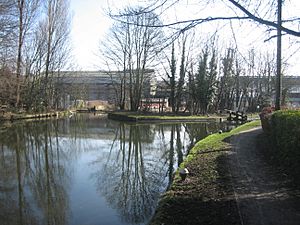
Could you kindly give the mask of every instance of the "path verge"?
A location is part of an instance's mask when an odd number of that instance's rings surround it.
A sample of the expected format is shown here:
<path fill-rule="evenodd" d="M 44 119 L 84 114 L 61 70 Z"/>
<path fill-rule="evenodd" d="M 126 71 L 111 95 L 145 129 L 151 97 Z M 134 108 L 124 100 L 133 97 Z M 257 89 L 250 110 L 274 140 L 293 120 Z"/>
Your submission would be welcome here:
<path fill-rule="evenodd" d="M 186 180 L 182 182 L 176 173 L 173 183 L 170 188 L 162 197 L 155 215 L 149 224 L 153 225 L 171 224 L 174 225 L 217 224 L 240 224 L 240 217 L 236 201 L 234 189 L 232 185 L 232 179 L 227 161 L 232 152 L 231 145 L 227 142 L 228 138 L 242 131 L 247 130 L 261 125 L 259 121 L 254 121 L 241 126 L 229 132 L 211 135 L 196 144 L 181 166 L 187 168 L 190 172 L 189 176 Z"/>

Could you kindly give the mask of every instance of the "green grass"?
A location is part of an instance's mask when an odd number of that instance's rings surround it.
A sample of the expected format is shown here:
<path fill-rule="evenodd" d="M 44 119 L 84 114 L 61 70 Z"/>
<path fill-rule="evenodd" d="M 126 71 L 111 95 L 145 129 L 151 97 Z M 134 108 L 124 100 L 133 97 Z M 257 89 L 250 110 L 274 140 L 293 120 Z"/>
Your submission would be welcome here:
<path fill-rule="evenodd" d="M 180 167 L 184 167 L 186 163 L 193 159 L 194 155 L 198 153 L 198 152 L 202 150 L 206 150 L 215 151 L 221 149 L 225 149 L 229 147 L 229 144 L 226 142 L 224 142 L 224 139 L 228 138 L 233 135 L 235 135 L 239 133 L 256 127 L 261 126 L 261 124 L 260 120 L 256 120 L 256 121 L 249 122 L 242 125 L 228 132 L 213 134 L 198 142 L 191 150 L 185 161 Z"/>
<path fill-rule="evenodd" d="M 180 120 L 191 119 L 205 119 L 210 117 L 204 116 L 164 116 L 156 115 L 158 116 L 154 115 L 130 115 L 127 117 L 133 117 L 139 119 L 147 119 L 154 120 L 152 119 L 163 120 L 172 120 L 176 119 Z"/>
<path fill-rule="evenodd" d="M 142 118 L 146 118 L 146 119 L 150 118 L 161 119 L 166 119 L 181 118 L 202 118 L 205 116 L 167 116 L 161 115 L 163 116 L 157 115 L 130 115 L 130 117 Z"/>
<path fill-rule="evenodd" d="M 187 116 L 169 115 L 152 115 L 142 114 L 131 112 L 119 112 L 115 114 L 119 114 L 133 118 L 144 119 L 172 119 L 177 118 L 181 119 L 190 118 L 207 118 L 207 116 Z"/>
<path fill-rule="evenodd" d="M 186 115 L 170 115 L 169 113 L 165 114 L 150 114 L 144 113 L 146 114 L 135 112 L 114 112 L 111 114 L 120 115 L 121 115 L 130 119 L 143 120 L 198 120 L 196 119 L 203 120 L 215 120 L 218 118 L 220 118 L 220 116 L 210 115 L 211 116 L 193 115 L 194 116 Z"/>
<path fill-rule="evenodd" d="M 160 202 L 155 215 L 151 220 L 150 225 L 172 224 L 177 225 L 212 224 L 239 224 L 239 219 L 233 195 L 233 191 L 230 182 L 230 176 L 227 165 L 228 156 L 227 152 L 230 151 L 230 144 L 226 142 L 226 139 L 241 132 L 260 126 L 260 121 L 254 121 L 245 124 L 231 131 L 220 134 L 213 134 L 200 141 L 192 148 L 190 153 L 180 166 L 181 168 L 186 167 L 190 172 L 187 181 L 182 182 L 177 172 L 169 189 L 163 196 Z"/>

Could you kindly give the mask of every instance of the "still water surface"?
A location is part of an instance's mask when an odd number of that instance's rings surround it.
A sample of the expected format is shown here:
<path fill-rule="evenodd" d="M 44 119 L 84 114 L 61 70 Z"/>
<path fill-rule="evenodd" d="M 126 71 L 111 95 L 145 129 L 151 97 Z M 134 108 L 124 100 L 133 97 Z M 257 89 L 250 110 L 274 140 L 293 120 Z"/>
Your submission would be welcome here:
<path fill-rule="evenodd" d="M 153 214 L 160 196 L 166 189 L 172 180 L 172 174 L 192 146 L 199 140 L 205 137 L 208 133 L 215 132 L 219 129 L 220 124 L 214 123 L 178 123 L 134 125 L 109 120 L 98 115 L 86 114 L 64 119 L 21 123 L 15 123 L 0 133 L 0 225 L 20 225 L 25 224 L 36 225 L 140 225 L 147 224 Z"/>

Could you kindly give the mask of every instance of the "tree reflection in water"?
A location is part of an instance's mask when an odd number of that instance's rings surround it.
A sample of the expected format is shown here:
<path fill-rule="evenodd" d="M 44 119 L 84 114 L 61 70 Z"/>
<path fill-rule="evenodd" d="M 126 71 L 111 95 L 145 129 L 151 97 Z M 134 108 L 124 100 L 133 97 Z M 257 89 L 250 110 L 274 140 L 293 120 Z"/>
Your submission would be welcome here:
<path fill-rule="evenodd" d="M 97 177 L 98 189 L 101 195 L 105 196 L 109 204 L 119 212 L 124 222 L 132 224 L 143 224 L 147 222 L 153 214 L 160 195 L 171 183 L 175 169 L 183 160 L 184 156 L 196 141 L 206 136 L 209 131 L 216 131 L 216 125 L 208 126 L 208 124 L 173 124 L 167 125 L 163 124 L 159 125 L 126 125 L 122 123 L 117 129 L 115 138 L 112 143 L 109 153 L 104 158 L 102 154 L 93 164 L 93 166 L 98 166 L 98 171 L 93 175 Z"/>
<path fill-rule="evenodd" d="M 115 218 L 110 221 L 119 221 L 119 224 L 145 224 L 150 220 L 158 201 L 160 194 L 164 192 L 172 181 L 174 172 L 190 149 L 198 140 L 219 129 L 218 124 L 185 123 L 134 125 L 119 123 L 105 119 L 80 115 L 71 119 L 55 120 L 20 123 L 15 123 L 4 131 L 0 131 L 0 224 L 11 225 L 25 225 L 46 224 L 53 225 L 74 224 L 78 220 L 85 221 L 86 217 L 81 214 L 90 215 L 87 211 L 93 211 L 94 218 L 90 218 L 93 224 L 99 224 L 99 220 L 102 210 L 114 209 L 112 213 Z M 78 207 L 81 203 L 75 195 L 79 190 L 89 196 L 87 204 L 85 209 Z M 97 189 L 92 193 L 86 193 L 94 188 L 95 182 Z M 83 167 L 88 171 L 77 172 Z M 85 177 L 83 184 L 80 175 Z M 73 216 L 74 211 L 80 214 Z M 77 192 L 72 192 L 75 188 Z"/>
<path fill-rule="evenodd" d="M 43 123 L 43 125 L 35 123 L 29 123 L 25 124 L 18 124 L 8 128 L 6 132 L 0 135 L 1 139 L 0 156 L 0 173 L 0 218 L 1 224 L 5 224 L 9 225 L 14 224 L 66 224 L 67 220 L 68 197 L 66 190 L 68 186 L 63 161 L 66 157 L 57 145 L 58 136 L 52 134 L 57 134 L 56 123 Z"/>

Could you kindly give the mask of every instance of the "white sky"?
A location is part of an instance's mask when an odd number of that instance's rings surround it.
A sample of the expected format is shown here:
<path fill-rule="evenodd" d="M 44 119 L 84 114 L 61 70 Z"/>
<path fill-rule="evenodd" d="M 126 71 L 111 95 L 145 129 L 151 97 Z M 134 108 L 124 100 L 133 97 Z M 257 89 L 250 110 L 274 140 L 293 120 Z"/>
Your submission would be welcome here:
<path fill-rule="evenodd" d="M 87 70 L 99 70 L 100 60 L 98 54 L 98 48 L 100 40 L 104 38 L 105 34 L 113 22 L 105 14 L 105 10 L 109 7 L 113 9 L 120 9 L 129 4 L 141 3 L 144 0 L 70 0 L 71 6 L 71 11 L 73 15 L 72 30 L 71 34 L 74 57 L 78 66 L 76 69 Z M 272 42 L 265 43 L 261 40 L 266 37 L 264 33 L 265 27 L 262 29 L 255 29 L 258 27 L 254 24 L 247 24 L 243 23 L 242 28 L 236 32 L 236 36 L 240 50 L 244 50 L 252 48 L 263 49 L 267 46 L 274 49 L 276 48 L 275 38 Z M 198 4 L 199 0 L 182 0 L 180 8 L 177 4 L 176 10 L 171 9 L 165 19 L 172 21 L 175 19 L 188 19 L 198 15 L 201 8 Z M 290 68 L 288 71 L 289 75 L 300 75 L 299 69 L 300 53 L 296 54 L 289 59 Z M 291 15 L 300 16 L 300 0 L 289 0 L 289 9 L 284 8 L 283 15 L 288 13 Z M 297 43 L 291 48 L 287 47 L 291 45 L 288 42 L 289 37 L 284 37 L 285 41 L 283 44 L 283 55 L 286 58 L 300 47 L 300 38 L 298 38 Z M 208 30 L 213 30 L 217 27 L 222 27 L 221 23 L 208 23 L 207 25 L 199 27 L 197 33 L 205 32 Z M 223 9 L 213 8 L 208 12 L 211 16 Z M 228 39 L 233 39 L 232 33 L 226 29 Z M 205 15 L 200 16 L 205 18 Z M 189 7 L 186 6 L 188 2 Z M 251 36 L 251 40 L 248 38 Z"/>
<path fill-rule="evenodd" d="M 106 16 L 106 12 L 108 8 L 121 8 L 133 2 L 137 2 L 133 0 L 76 0 L 70 0 L 71 12 L 73 18 L 71 35 L 74 58 L 78 62 L 74 62 L 79 66 L 75 69 L 84 70 L 99 70 L 99 56 L 97 56 L 98 52 L 99 44 L 100 40 L 103 39 L 107 31 L 112 24 L 112 20 Z"/>
<path fill-rule="evenodd" d="M 103 12 L 102 7 L 106 5 L 106 0 L 70 0 L 73 17 L 71 35 L 72 41 L 73 53 L 79 67 L 78 69 L 87 70 L 94 70 L 94 67 L 97 63 L 97 59 L 95 55 L 97 53 L 98 45 L 100 38 L 104 35 L 106 31 L 110 26 L 110 20 L 104 16 Z"/>

